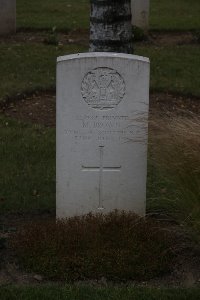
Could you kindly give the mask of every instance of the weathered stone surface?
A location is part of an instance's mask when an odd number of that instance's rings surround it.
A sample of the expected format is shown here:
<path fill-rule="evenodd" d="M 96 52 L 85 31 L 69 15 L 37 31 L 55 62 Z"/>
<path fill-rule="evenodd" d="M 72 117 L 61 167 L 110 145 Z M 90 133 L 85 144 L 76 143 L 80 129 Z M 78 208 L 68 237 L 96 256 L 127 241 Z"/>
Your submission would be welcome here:
<path fill-rule="evenodd" d="M 90 26 L 90 52 L 107 52 L 128 53 L 132 54 L 133 52 L 132 34 L 131 17 L 131 0 L 122 0 L 118 1 L 108 0 L 91 0 Z"/>
<path fill-rule="evenodd" d="M 13 33 L 16 31 L 16 0 L 0 0 L 0 35 L 4 35 L 8 34 Z"/>
<path fill-rule="evenodd" d="M 131 0 L 132 18 L 132 25 L 136 26 L 146 31 L 148 30 L 149 26 L 149 14 L 150 0 Z"/>
<path fill-rule="evenodd" d="M 107 53 L 88 53 L 65 56 L 58 58 L 57 71 L 57 217 L 60 218 L 88 213 L 104 212 L 106 213 L 115 209 L 128 211 L 132 210 L 139 214 L 145 215 L 146 191 L 147 151 L 147 124 L 149 89 L 149 62 L 147 58 L 131 55 Z"/>

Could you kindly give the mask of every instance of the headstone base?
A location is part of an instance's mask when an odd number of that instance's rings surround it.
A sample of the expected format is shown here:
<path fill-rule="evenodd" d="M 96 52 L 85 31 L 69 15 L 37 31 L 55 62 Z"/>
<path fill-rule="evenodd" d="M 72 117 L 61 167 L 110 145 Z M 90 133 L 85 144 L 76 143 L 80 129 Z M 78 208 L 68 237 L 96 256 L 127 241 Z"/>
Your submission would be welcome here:
<path fill-rule="evenodd" d="M 0 35 L 6 35 L 11 34 L 16 32 L 16 0 L 0 0 Z"/>

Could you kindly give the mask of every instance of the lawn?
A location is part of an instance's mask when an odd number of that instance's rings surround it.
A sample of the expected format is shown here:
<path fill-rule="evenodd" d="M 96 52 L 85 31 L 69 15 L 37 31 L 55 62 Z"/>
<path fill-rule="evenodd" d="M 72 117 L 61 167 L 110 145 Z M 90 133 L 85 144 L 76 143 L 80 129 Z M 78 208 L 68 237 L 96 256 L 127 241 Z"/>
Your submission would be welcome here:
<path fill-rule="evenodd" d="M 200 20 L 199 16 L 200 14 L 200 9 L 199 0 L 159 0 L 150 0 L 150 30 L 162 30 L 179 31 L 186 30 L 184 31 L 191 30 L 200 30 Z"/>
<path fill-rule="evenodd" d="M 55 129 L 47 129 L 37 125 L 30 125 L 0 116 L 0 146 L 0 162 L 1 166 L 0 171 L 0 186 L 1 194 L 0 209 L 1 213 L 11 211 L 17 212 L 22 211 L 29 211 L 36 209 L 42 210 L 55 208 Z"/>
<path fill-rule="evenodd" d="M 56 62 L 56 58 L 61 55 L 79 52 L 79 51 L 83 51 L 80 46 L 73 45 L 69 45 L 60 47 L 42 44 L 21 44 L 12 43 L 8 44 L 4 44 L 0 45 L 0 56 L 5 58 L 0 62 L 0 74 L 1 79 L 0 86 L 0 99 L 4 98 L 7 96 L 13 96 L 17 94 L 29 91 L 30 92 L 36 90 L 49 89 L 53 86 L 55 89 Z"/>
<path fill-rule="evenodd" d="M 0 74 L 1 78 L 0 87 L 0 100 L 6 97 L 29 91 L 55 88 L 56 64 L 56 57 L 61 55 L 87 51 L 87 47 L 76 45 L 67 45 L 59 47 L 51 45 L 39 44 L 19 44 L 11 43 L 4 45 L 0 45 L 0 56 L 5 58 L 0 63 Z M 198 82 L 200 75 L 199 47 L 197 45 L 157 47 L 153 46 L 135 46 L 135 54 L 150 57 L 151 63 L 151 90 L 158 91 L 162 91 L 194 95 L 200 97 L 200 86 Z"/>
<path fill-rule="evenodd" d="M 35 43 L 9 42 L 0 44 L 0 56 L 4 58 L 0 63 L 0 74 L 1 78 L 0 87 L 0 99 L 26 92 L 31 92 L 35 90 L 39 90 L 55 88 L 55 75 L 56 57 L 61 55 L 88 51 L 88 47 L 74 44 L 62 45 L 57 46 L 53 45 L 46 45 L 42 42 Z M 146 56 L 150 58 L 151 62 L 151 90 L 156 91 L 160 91 L 164 90 L 168 92 L 180 93 L 188 95 L 200 96 L 200 90 L 198 80 L 200 71 L 199 48 L 198 44 L 194 45 L 160 46 L 149 45 L 139 46 L 135 45 L 135 54 Z M 54 0 L 36 1 L 28 3 L 24 0 L 19 0 L 17 3 L 17 18 L 18 28 L 35 29 L 51 29 L 56 26 L 58 30 L 62 29 L 87 28 L 89 18 L 88 11 L 89 7 L 88 0 L 80 0 L 76 2 L 69 0 Z M 192 4 L 186 0 L 168 1 L 161 1 L 153 0 L 151 3 L 151 17 L 150 19 L 151 29 L 162 30 L 186 30 L 195 29 L 197 32 L 200 28 L 200 21 L 199 14 L 200 6 L 198 0 L 192 0 Z M 44 34 L 48 40 L 48 34 Z"/>
<path fill-rule="evenodd" d="M 17 25 L 18 29 L 52 29 L 55 25 L 58 30 L 70 30 L 80 28 L 89 28 L 89 0 L 81 0 L 77 1 L 69 0 L 43 0 L 42 2 L 39 0 L 32 1 L 22 0 L 17 0 Z M 150 29 L 157 30 L 200 30 L 200 20 L 199 16 L 200 12 L 199 4 L 199 0 L 155 0 L 151 0 L 150 7 Z"/>
<path fill-rule="evenodd" d="M 161 91 L 179 93 L 183 95 L 188 95 L 200 96 L 200 88 L 198 83 L 200 75 L 200 71 L 199 46 L 193 45 L 187 46 L 184 45 L 180 46 L 175 46 L 155 47 L 151 46 L 147 47 L 138 47 L 138 49 L 136 45 L 135 54 L 149 57 L 151 62 L 151 83 L 150 88 L 155 91 Z"/>
<path fill-rule="evenodd" d="M 200 289 L 179 289 L 181 288 L 173 289 L 152 289 L 143 287 L 141 288 L 135 288 L 131 287 L 125 288 L 116 288 L 112 287 L 102 288 L 94 288 L 85 286 L 81 287 L 71 286 L 61 287 L 57 286 L 31 287 L 18 287 L 5 287 L 1 288 L 0 293 L 0 300 L 13 300 L 17 299 L 24 300 L 134 300 L 189 300 L 187 299 L 198 300 L 200 297 Z"/>
<path fill-rule="evenodd" d="M 38 0 L 32 1 L 22 0 L 18 0 L 17 3 L 17 25 L 18 29 L 51 29 L 55 27 L 59 30 L 65 30 L 63 31 L 72 30 L 78 28 L 89 28 L 89 0 L 81 0 L 77 1 L 69 0 L 44 0 L 42 1 Z"/>

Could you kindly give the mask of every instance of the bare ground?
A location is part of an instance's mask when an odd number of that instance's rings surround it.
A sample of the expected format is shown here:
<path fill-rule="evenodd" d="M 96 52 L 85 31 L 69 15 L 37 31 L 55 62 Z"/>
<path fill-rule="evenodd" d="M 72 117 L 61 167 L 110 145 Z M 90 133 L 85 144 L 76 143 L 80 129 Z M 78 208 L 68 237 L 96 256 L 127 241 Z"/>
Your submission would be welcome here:
<path fill-rule="evenodd" d="M 9 117 L 12 117 L 17 119 L 39 124 L 49 127 L 55 127 L 55 122 L 56 98 L 55 93 L 51 92 L 45 92 L 43 93 L 36 93 L 30 96 L 23 96 L 22 99 L 10 100 L 8 102 L 0 103 L 0 112 Z M 199 115 L 200 111 L 200 100 L 199 98 L 176 95 L 164 93 L 152 93 L 150 96 L 150 113 L 156 112 L 158 114 L 170 115 L 173 114 L 185 115 L 189 117 L 195 114 Z"/>
<path fill-rule="evenodd" d="M 37 43 L 46 43 L 44 44 L 52 43 L 52 35 L 55 37 L 60 45 L 75 44 L 79 44 L 87 47 L 89 43 L 89 30 L 83 29 L 78 29 L 73 31 L 65 32 L 58 32 L 53 34 L 49 31 L 41 31 L 43 30 L 35 31 L 18 31 L 15 35 L 5 36 L 0 36 L 0 44 L 15 43 L 30 43 L 28 44 Z M 199 43 L 198 38 L 194 33 L 189 31 L 183 32 L 159 32 L 151 31 L 148 35 L 144 41 L 138 42 L 145 45 L 152 44 L 158 46 L 172 45 L 173 46 L 178 45 L 182 45 L 195 44 Z M 138 43 L 136 40 L 135 43 Z"/>

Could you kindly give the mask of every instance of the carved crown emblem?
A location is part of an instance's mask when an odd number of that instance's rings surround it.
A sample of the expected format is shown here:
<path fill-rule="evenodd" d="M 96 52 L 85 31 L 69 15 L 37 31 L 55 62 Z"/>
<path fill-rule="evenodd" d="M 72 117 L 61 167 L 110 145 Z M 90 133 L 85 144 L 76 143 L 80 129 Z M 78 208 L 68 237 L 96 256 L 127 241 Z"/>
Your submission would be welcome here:
<path fill-rule="evenodd" d="M 125 93 L 125 85 L 124 81 L 122 77 L 116 70 L 110 68 L 103 67 L 97 68 L 92 70 L 85 75 L 82 82 L 81 90 L 82 96 L 86 103 L 93 108 L 98 109 L 108 109 L 116 107 L 120 102 L 123 98 Z"/>

